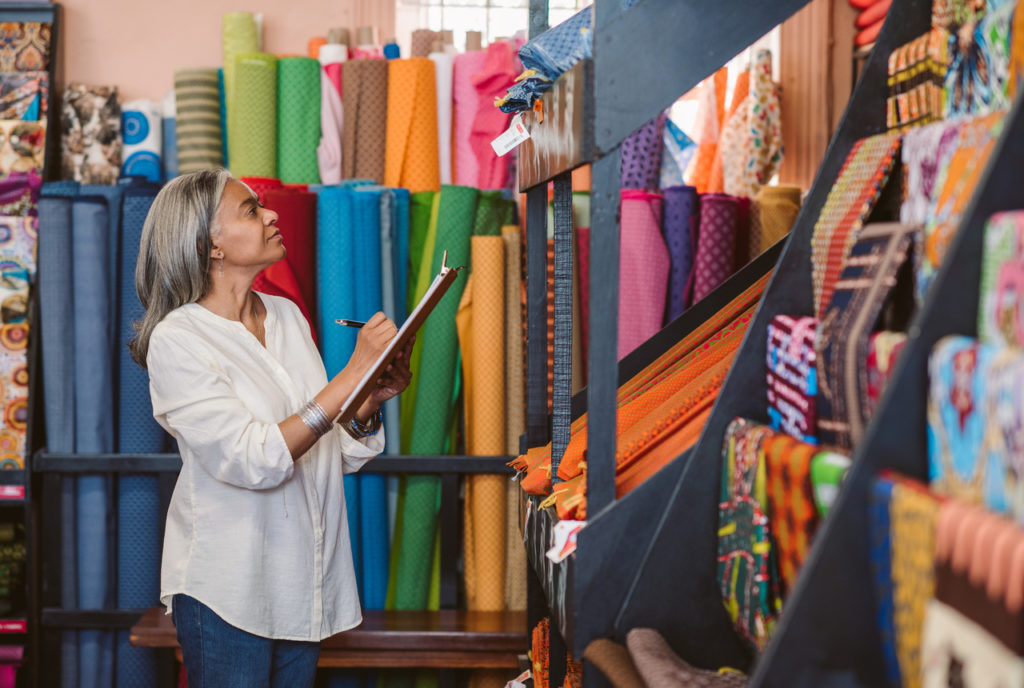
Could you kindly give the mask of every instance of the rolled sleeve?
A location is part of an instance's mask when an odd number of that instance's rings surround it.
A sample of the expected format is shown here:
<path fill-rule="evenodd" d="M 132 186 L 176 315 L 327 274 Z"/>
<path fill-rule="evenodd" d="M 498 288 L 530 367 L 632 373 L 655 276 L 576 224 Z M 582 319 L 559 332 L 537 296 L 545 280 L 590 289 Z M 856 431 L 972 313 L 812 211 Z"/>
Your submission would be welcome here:
<path fill-rule="evenodd" d="M 150 341 L 147 360 L 154 417 L 171 432 L 215 479 L 238 487 L 252 489 L 270 489 L 292 477 L 294 462 L 277 422 L 256 419 L 237 395 L 229 379 L 213 362 L 205 360 L 173 337 L 157 328 Z"/>
<path fill-rule="evenodd" d="M 380 454 L 385 446 L 383 425 L 374 435 L 357 440 L 348 433 L 341 425 L 337 425 L 334 432 L 338 436 L 343 463 L 343 473 L 348 474 L 357 472 L 369 461 Z"/>

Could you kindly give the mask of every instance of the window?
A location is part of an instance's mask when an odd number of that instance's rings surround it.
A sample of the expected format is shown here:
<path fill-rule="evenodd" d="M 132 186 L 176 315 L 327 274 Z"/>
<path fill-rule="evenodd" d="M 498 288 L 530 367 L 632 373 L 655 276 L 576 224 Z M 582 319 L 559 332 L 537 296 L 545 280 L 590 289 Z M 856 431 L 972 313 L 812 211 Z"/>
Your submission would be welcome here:
<path fill-rule="evenodd" d="M 485 46 L 497 38 L 513 36 L 521 30 L 525 36 L 528 26 L 529 0 L 397 0 L 396 15 L 396 27 L 397 39 L 404 55 L 408 55 L 412 30 L 420 28 L 452 30 L 456 48 L 461 52 L 465 46 L 466 31 L 482 31 Z M 582 9 L 592 4 L 592 0 L 549 0 L 549 23 L 553 25 L 563 21 Z"/>

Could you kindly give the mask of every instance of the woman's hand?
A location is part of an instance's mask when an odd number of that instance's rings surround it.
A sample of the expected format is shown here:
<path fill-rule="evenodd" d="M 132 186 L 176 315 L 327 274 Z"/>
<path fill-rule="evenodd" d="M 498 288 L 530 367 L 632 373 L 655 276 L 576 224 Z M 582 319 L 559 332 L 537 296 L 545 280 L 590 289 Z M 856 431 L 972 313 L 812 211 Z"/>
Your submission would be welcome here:
<path fill-rule="evenodd" d="M 385 402 L 398 395 L 408 387 L 412 377 L 410 366 L 411 355 L 415 339 L 415 335 L 398 354 L 392 363 L 386 368 L 383 376 L 377 380 L 373 391 L 356 415 L 361 421 L 369 418 Z"/>
<path fill-rule="evenodd" d="M 397 326 L 382 312 L 376 312 L 358 332 L 355 348 L 346 367 L 351 369 L 356 375 L 356 379 L 359 379 L 369 371 L 397 333 Z"/>

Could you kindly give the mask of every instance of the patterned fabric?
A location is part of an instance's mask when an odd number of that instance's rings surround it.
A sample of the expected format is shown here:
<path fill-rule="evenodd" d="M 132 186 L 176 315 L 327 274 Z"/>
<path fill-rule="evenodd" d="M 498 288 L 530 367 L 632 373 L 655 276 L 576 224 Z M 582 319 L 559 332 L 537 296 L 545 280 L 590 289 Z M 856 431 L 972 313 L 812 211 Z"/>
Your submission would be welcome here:
<path fill-rule="evenodd" d="M 387 99 L 389 90 L 388 86 L 389 62 L 378 60 L 356 60 L 346 62 L 343 66 L 343 107 L 344 111 L 342 173 L 343 178 L 371 179 L 380 184 L 384 181 L 387 120 L 390 110 Z"/>
<path fill-rule="evenodd" d="M 783 156 L 781 121 L 781 107 L 777 89 L 772 79 L 772 63 L 770 50 L 760 50 L 751 67 L 751 83 L 747 115 L 749 142 L 743 147 L 747 150 L 745 164 L 741 167 L 740 183 L 735 185 L 726 168 L 725 192 L 740 197 L 753 198 L 762 187 L 778 172 Z"/>
<path fill-rule="evenodd" d="M 729 107 L 723 121 L 722 128 L 714 161 L 711 170 L 707 191 L 711 193 L 724 193 L 726 188 L 724 167 L 726 160 L 733 163 L 733 173 L 737 175 L 741 170 L 737 164 L 745 163 L 744 148 L 749 142 L 749 127 L 748 118 L 749 112 L 750 78 L 751 74 L 749 69 L 740 73 L 736 78 Z"/>
<path fill-rule="evenodd" d="M 664 315 L 670 263 L 670 257 L 661 234 L 663 198 L 660 194 L 624 189 L 621 194 L 619 317 L 618 356 L 620 360 L 661 329 Z"/>
<path fill-rule="evenodd" d="M 41 173 L 44 165 L 46 129 L 46 121 L 34 122 L 26 122 L 18 120 L 0 121 L 0 173 L 7 174 L 14 172 L 27 173 Z"/>
<path fill-rule="evenodd" d="M 752 260 L 790 233 L 802 205 L 800 186 L 762 186 L 751 204 L 750 234 L 747 260 Z"/>
<path fill-rule="evenodd" d="M 929 32 L 895 49 L 890 55 L 888 65 L 888 78 L 889 94 L 886 105 L 886 120 L 888 129 L 901 131 L 943 118 L 943 85 L 950 62 L 949 50 L 950 36 L 946 29 L 934 26 Z"/>
<path fill-rule="evenodd" d="M 939 506 L 935 498 L 923 489 L 898 482 L 893 486 L 890 507 L 891 531 L 891 560 L 893 587 L 895 643 L 904 688 L 916 688 L 921 686 L 921 641 L 926 606 L 934 591 L 934 559 L 936 524 Z"/>
<path fill-rule="evenodd" d="M 663 133 L 668 112 L 664 112 L 646 123 L 622 142 L 621 149 L 621 189 L 635 189 L 656 191 L 659 187 L 660 167 L 662 159 Z"/>
<path fill-rule="evenodd" d="M 811 465 L 811 477 L 816 505 L 821 518 L 826 518 L 837 498 L 843 480 L 851 465 L 849 457 L 833 452 L 820 452 L 813 457 Z"/>
<path fill-rule="evenodd" d="M 162 150 L 162 103 L 143 99 L 139 99 L 125 104 L 122 110 L 123 158 L 122 175 L 143 177 L 152 182 L 162 182 L 163 168 L 160 157 Z"/>
<path fill-rule="evenodd" d="M 986 223 L 978 313 L 978 333 L 981 340 L 995 345 L 1024 347 L 1024 326 L 1020 314 L 1024 304 L 1024 212 L 1012 211 L 994 214 Z"/>
<path fill-rule="evenodd" d="M 49 89 L 49 72 L 25 72 L 0 74 L 0 120 L 20 119 L 26 121 L 36 121 L 45 119 L 48 111 Z"/>
<path fill-rule="evenodd" d="M 0 72 L 48 71 L 50 65 L 51 24 L 47 23 L 29 22 L 0 22 Z"/>
<path fill-rule="evenodd" d="M 865 226 L 851 252 L 820 325 L 817 343 L 819 382 L 819 438 L 824 442 L 847 448 L 855 447 L 863 437 L 871 412 L 866 386 L 865 364 L 868 352 L 868 339 L 889 294 L 896 282 L 897 273 L 907 258 L 917 227 L 891 223 L 878 223 Z"/>
<path fill-rule="evenodd" d="M 883 331 L 874 333 L 869 338 L 866 368 L 867 414 L 870 418 L 877 408 L 883 392 L 893 374 L 896 362 L 906 345 L 907 338 L 906 333 Z"/>
<path fill-rule="evenodd" d="M 0 181 L 0 216 L 15 217 L 37 216 L 37 204 L 42 183 L 42 179 L 36 171 L 24 172 L 12 172 Z"/>
<path fill-rule="evenodd" d="M 854 144 L 824 204 L 813 231 L 812 246 L 812 277 L 816 315 L 822 317 L 831 300 L 831 295 L 859 231 L 870 214 L 887 181 L 900 145 L 899 135 L 889 133 L 863 139 Z"/>
<path fill-rule="evenodd" d="M 663 135 L 663 151 L 660 174 L 660 188 L 667 189 L 671 187 L 684 185 L 684 174 L 697 149 L 696 143 L 686 135 L 678 125 L 670 119 L 667 118 Z"/>
<path fill-rule="evenodd" d="M 887 477 L 874 480 L 869 496 L 868 512 L 869 532 L 869 555 L 876 602 L 876 623 L 881 637 L 884 663 L 888 685 L 894 688 L 900 686 L 900 666 L 896 650 L 893 590 L 890 507 L 894 485 Z"/>
<path fill-rule="evenodd" d="M 411 35 L 411 44 L 410 57 L 427 57 L 433 50 L 433 44 L 438 41 L 442 41 L 442 36 L 441 32 L 428 29 L 415 29 Z"/>
<path fill-rule="evenodd" d="M 549 688 L 550 618 L 546 617 L 540 621 L 531 633 L 531 647 L 530 656 L 532 667 L 532 675 L 535 688 Z"/>
<path fill-rule="evenodd" d="M 1007 94 L 1010 100 L 1014 100 L 1019 89 L 1021 81 L 1024 77 L 1024 8 L 1018 2 L 1013 14 L 1010 35 L 1011 39 L 1008 72 L 1008 83 Z"/>
<path fill-rule="evenodd" d="M 693 286 L 691 304 L 701 300 L 728 278 L 733 272 L 736 253 L 736 245 L 740 227 L 740 212 L 738 199 L 722 194 L 703 194 L 700 200 L 700 218 L 693 272 Z"/>
<path fill-rule="evenodd" d="M 900 221 L 905 224 L 922 224 L 928 220 L 928 213 L 936 192 L 936 181 L 939 171 L 946 165 L 955 148 L 955 144 L 958 137 L 961 120 L 943 121 L 912 129 L 904 134 L 901 153 L 903 165 L 904 198 L 900 211 Z"/>
<path fill-rule="evenodd" d="M 699 193 L 706 193 L 709 186 L 712 168 L 717 154 L 723 123 L 728 76 L 727 68 L 722 67 L 710 78 L 705 80 L 701 86 L 698 116 L 696 126 L 696 139 L 698 147 L 687 173 L 687 183 L 697 188 Z"/>
<path fill-rule="evenodd" d="M 811 542 L 818 524 L 818 513 L 814 499 L 814 491 L 811 478 L 811 467 L 817 448 L 813 445 L 802 442 L 786 435 L 776 434 L 764 440 L 764 453 L 767 460 L 767 489 L 771 527 L 778 551 L 778 567 L 780 578 L 780 586 L 783 595 L 795 586 L 799 570 L 810 550 Z"/>
<path fill-rule="evenodd" d="M 627 633 L 626 641 L 630 655 L 643 680 L 642 683 L 648 686 L 684 686 L 688 688 L 741 688 L 747 685 L 748 677 L 738 671 L 726 669 L 719 671 L 700 669 L 689 664 L 675 653 L 658 631 L 648 628 L 634 628 Z"/>
<path fill-rule="evenodd" d="M 114 184 L 120 174 L 122 149 L 121 132 L 121 110 L 116 87 L 93 87 L 81 84 L 71 84 L 65 90 L 62 117 L 62 178 L 89 184 Z"/>
<path fill-rule="evenodd" d="M 777 315 L 769 325 L 767 332 L 767 386 L 768 414 L 772 428 L 785 433 L 810 444 L 816 444 L 818 382 L 816 364 L 817 356 L 814 345 L 819 323 L 813 318 L 802 318 L 796 319 L 786 315 Z"/>
<path fill-rule="evenodd" d="M 1024 658 L 1010 650 L 984 627 L 948 604 L 933 598 L 927 602 L 922 639 L 921 660 L 922 676 L 921 685 L 925 688 L 942 688 L 948 686 L 983 686 L 989 688 L 1024 685 Z"/>
<path fill-rule="evenodd" d="M 686 308 L 695 250 L 697 225 L 699 214 L 699 198 L 695 188 L 687 186 L 675 186 L 664 189 L 664 213 L 662 231 L 670 259 L 670 266 L 665 319 L 666 323 L 680 316 Z"/>
<path fill-rule="evenodd" d="M 425 58 L 388 60 L 388 92 L 387 129 L 385 151 L 385 182 L 387 186 L 407 188 L 412 192 L 435 191 L 440 190 L 440 172 L 438 152 L 435 70 L 433 62 Z"/>
<path fill-rule="evenodd" d="M 0 469 L 23 468 L 27 449 L 28 382 L 29 289 L 35 273 L 36 261 L 37 220 L 33 218 L 0 217 L 0 403 L 3 409 L 3 421 L 0 425 Z"/>
<path fill-rule="evenodd" d="M 937 492 L 973 503 L 981 503 L 986 482 L 1001 479 L 1000 471 L 992 471 L 982 456 L 986 428 L 985 403 L 988 396 L 989 370 L 995 356 L 995 348 L 966 337 L 946 337 L 936 345 L 929 359 L 928 434 L 929 474 L 932 488 Z"/>
<path fill-rule="evenodd" d="M 240 54 L 235 59 L 235 92 L 233 102 L 229 101 L 228 141 L 230 169 L 234 176 L 253 176 L 274 177 L 278 175 L 278 148 L 277 144 L 278 110 L 273 104 L 277 103 L 278 85 L 278 59 L 273 55 L 257 52 Z"/>
<path fill-rule="evenodd" d="M 955 34 L 955 40 L 950 41 L 953 49 L 948 71 L 945 77 L 945 92 L 944 115 L 948 117 L 963 114 L 971 114 L 1009 108 L 1008 81 L 1010 54 L 1010 27 L 1016 3 L 1009 2 L 990 10 L 978 20 L 965 22 Z"/>
<path fill-rule="evenodd" d="M 176 115 L 175 120 L 179 173 L 184 174 L 211 167 L 223 166 L 222 143 L 223 136 L 219 108 L 219 89 L 217 71 L 213 69 L 190 69 L 175 71 L 174 84 Z"/>
<path fill-rule="evenodd" d="M 986 472 L 982 486 L 984 503 L 989 509 L 1011 515 L 1019 522 L 1024 522 L 1024 436 L 1021 432 L 1021 425 L 1024 418 L 1024 356 L 1018 348 L 999 349 L 987 372 L 988 381 L 985 385 L 984 413 L 985 435 L 983 450 L 986 454 L 978 460 Z"/>
<path fill-rule="evenodd" d="M 773 432 L 768 428 L 743 419 L 735 419 L 727 430 L 724 442 L 718 529 L 718 579 L 724 603 L 738 633 L 754 647 L 760 650 L 766 646 L 781 608 L 775 553 L 771 540 L 767 514 L 766 471 L 762 441 Z"/>
<path fill-rule="evenodd" d="M 965 121 L 960 127 L 954 151 L 946 163 L 941 167 L 935 183 L 935 197 L 930 207 L 924 237 L 924 250 L 918 276 L 918 296 L 923 297 L 932 278 L 940 266 L 976 188 L 1003 126 L 1004 112 L 995 112 L 989 115 Z"/>

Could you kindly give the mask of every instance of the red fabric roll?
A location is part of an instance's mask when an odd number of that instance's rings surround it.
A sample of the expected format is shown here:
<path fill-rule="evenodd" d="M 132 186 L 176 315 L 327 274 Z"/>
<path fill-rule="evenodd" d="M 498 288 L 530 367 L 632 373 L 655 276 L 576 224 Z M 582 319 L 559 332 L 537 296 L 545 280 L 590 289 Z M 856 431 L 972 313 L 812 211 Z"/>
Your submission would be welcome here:
<path fill-rule="evenodd" d="M 849 0 L 849 4 L 853 7 L 859 10 L 863 10 L 881 1 L 882 0 Z"/>
<path fill-rule="evenodd" d="M 306 307 L 312 311 L 316 306 L 316 255 L 315 251 L 316 233 L 316 194 L 303 190 L 286 188 L 267 192 L 265 205 L 279 214 L 277 225 L 287 252 L 286 260 L 298 282 L 302 299 Z"/>
<path fill-rule="evenodd" d="M 863 29 L 871 26 L 885 18 L 891 4 L 891 0 L 881 0 L 862 10 L 856 19 L 855 26 L 859 29 Z"/>
<path fill-rule="evenodd" d="M 885 20 L 884 17 L 874 24 L 856 34 L 854 41 L 854 45 L 861 47 L 873 43 L 877 38 Z"/>
<path fill-rule="evenodd" d="M 261 203 L 265 203 L 266 192 L 282 188 L 283 184 L 279 179 L 264 177 L 241 177 L 240 180 L 247 185 L 256 193 Z"/>

